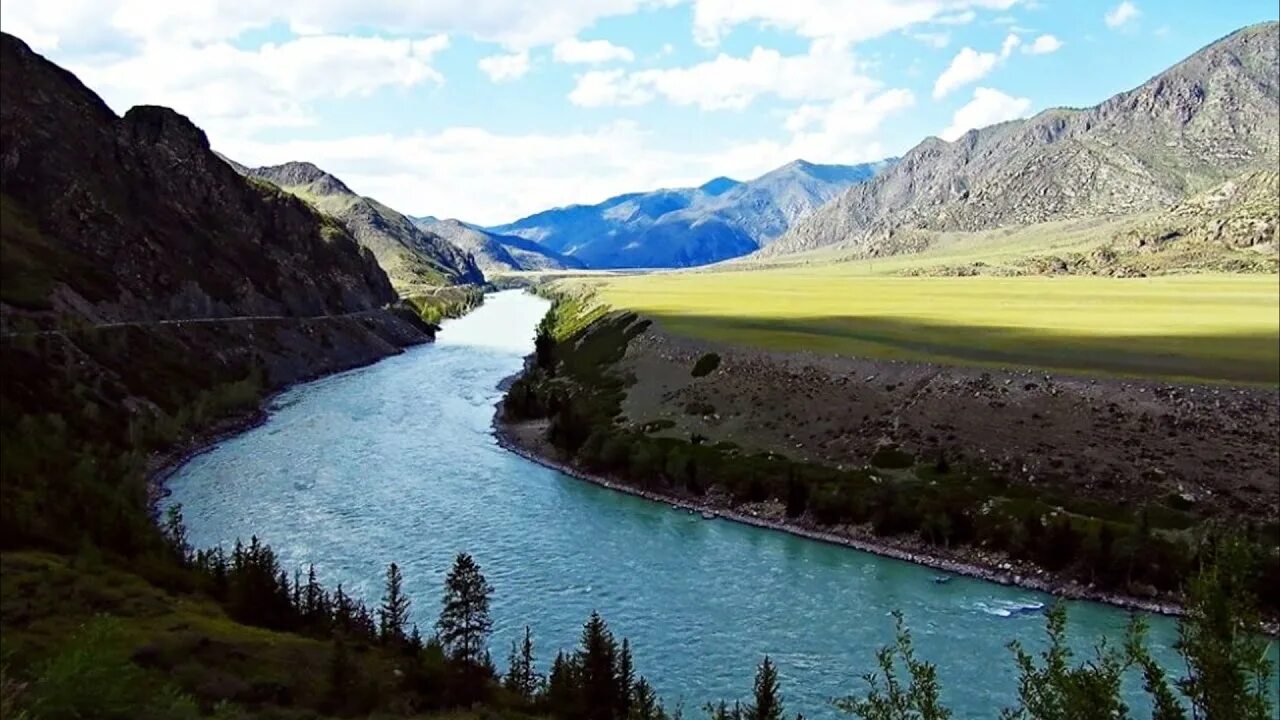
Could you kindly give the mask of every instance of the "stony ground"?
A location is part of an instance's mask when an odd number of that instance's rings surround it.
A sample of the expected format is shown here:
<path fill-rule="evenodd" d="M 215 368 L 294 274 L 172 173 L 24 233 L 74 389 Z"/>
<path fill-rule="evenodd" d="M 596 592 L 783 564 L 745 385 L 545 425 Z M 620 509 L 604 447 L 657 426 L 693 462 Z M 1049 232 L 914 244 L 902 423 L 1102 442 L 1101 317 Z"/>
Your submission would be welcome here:
<path fill-rule="evenodd" d="M 1137 502 L 1175 497 L 1198 513 L 1227 517 L 1243 515 L 1271 520 L 1280 501 L 1280 469 L 1276 443 L 1280 433 L 1280 392 L 1275 389 L 1179 385 L 1047 375 L 1043 372 L 986 370 L 730 347 L 667 334 L 654 327 L 632 342 L 621 365 L 636 378 L 622 407 L 628 421 L 638 424 L 666 418 L 676 425 L 662 433 L 682 437 L 698 432 L 714 441 L 731 441 L 748 450 L 767 450 L 834 465 L 863 465 L 879 445 L 895 444 L 921 458 L 978 459 L 1028 484 L 1066 487 L 1102 502 Z M 689 371 L 706 352 L 717 352 L 723 360 L 712 374 L 696 379 Z"/>

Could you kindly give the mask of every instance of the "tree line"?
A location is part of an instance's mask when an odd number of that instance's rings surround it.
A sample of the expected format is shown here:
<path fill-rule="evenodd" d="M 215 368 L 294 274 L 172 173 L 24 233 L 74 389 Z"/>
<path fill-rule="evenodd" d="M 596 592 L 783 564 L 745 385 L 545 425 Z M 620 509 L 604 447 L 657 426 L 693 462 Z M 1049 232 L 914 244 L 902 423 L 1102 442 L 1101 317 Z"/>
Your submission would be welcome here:
<path fill-rule="evenodd" d="M 735 505 L 773 500 L 784 502 L 786 519 L 826 526 L 859 525 L 882 537 L 913 535 L 939 548 L 979 547 L 995 550 L 1090 586 L 1136 595 L 1172 594 L 1184 587 L 1204 558 L 1205 523 L 1178 508 L 1160 504 L 1134 509 L 1113 507 L 1009 482 L 954 451 L 923 460 L 889 447 L 868 458 L 868 467 L 842 469 L 793 460 L 773 453 L 747 453 L 731 443 L 712 443 L 695 434 L 686 439 L 650 436 L 653 427 L 628 428 L 616 423 L 629 379 L 614 372 L 611 365 L 622 357 L 631 338 L 644 329 L 646 322 L 629 313 L 599 316 L 585 326 L 566 316 L 579 311 L 578 304 L 557 301 L 538 331 L 533 365 L 508 389 L 503 409 L 509 419 L 549 418 L 547 439 L 582 468 L 652 491 L 697 498 L 715 490 Z M 1248 581 L 1264 612 L 1280 616 L 1280 545 L 1275 524 L 1264 527 L 1245 522 L 1234 528 L 1244 540 Z M 911 468 L 914 480 L 884 480 L 885 468 Z"/>
<path fill-rule="evenodd" d="M 205 575 L 233 618 L 249 624 L 331 640 L 332 646 L 325 711 L 340 715 L 367 713 L 379 707 L 378 698 L 362 682 L 360 665 L 352 659 L 352 646 L 379 646 L 397 658 L 404 687 L 415 693 L 417 711 L 480 705 L 515 709 L 530 714 L 572 720 L 679 720 L 683 709 L 669 710 L 635 666 L 629 639 L 617 640 L 602 617 L 594 612 L 584 623 L 578 648 L 557 653 L 542 673 L 530 627 L 511 643 L 504 670 L 498 670 L 488 648 L 493 624 L 490 605 L 494 590 L 471 555 L 458 554 L 444 582 L 439 613 L 428 637 L 413 621 L 400 567 L 388 565 L 381 600 L 374 608 L 345 593 L 340 583 L 332 593 L 318 583 L 314 568 L 290 578 L 271 549 L 255 538 L 225 554 L 218 548 L 193 553 L 187 541 L 179 508 L 173 508 L 163 526 L 177 560 Z M 1126 677 L 1136 673 L 1152 706 L 1151 720 L 1267 720 L 1275 710 L 1275 668 L 1267 657 L 1267 642 L 1256 634 L 1259 618 L 1249 581 L 1247 548 L 1237 537 L 1218 538 L 1186 590 L 1187 604 L 1175 647 L 1185 662 L 1186 674 L 1175 678 L 1151 656 L 1144 621 L 1134 614 L 1121 644 L 1099 643 L 1091 657 L 1076 658 L 1068 642 L 1066 606 L 1056 602 L 1045 614 L 1046 649 L 1034 656 L 1015 640 L 1008 645 L 1018 673 L 1016 704 L 1001 711 L 1002 720 L 1136 719 L 1121 693 Z M 832 701 L 837 710 L 861 720 L 948 720 L 954 714 L 945 704 L 937 666 L 918 657 L 904 615 L 895 611 L 896 639 L 875 654 L 875 669 L 862 676 L 862 691 Z M 702 711 L 709 720 L 788 720 L 776 664 L 766 655 L 758 666 L 749 701 L 708 703 Z"/>

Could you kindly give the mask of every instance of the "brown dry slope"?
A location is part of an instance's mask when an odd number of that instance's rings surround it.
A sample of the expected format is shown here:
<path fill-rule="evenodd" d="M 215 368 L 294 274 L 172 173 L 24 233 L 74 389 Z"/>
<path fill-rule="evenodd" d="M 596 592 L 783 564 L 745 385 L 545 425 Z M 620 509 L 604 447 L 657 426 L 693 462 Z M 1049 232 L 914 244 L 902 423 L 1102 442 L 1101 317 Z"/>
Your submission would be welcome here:
<path fill-rule="evenodd" d="M 921 459 L 975 460 L 1006 476 L 1037 487 L 1062 488 L 1094 500 L 1138 505 L 1148 501 L 1169 501 L 1204 514 L 1227 517 L 1245 515 L 1273 522 L 1280 492 L 1274 439 L 1280 434 L 1280 397 L 1274 389 L 1237 389 L 1053 376 L 1031 371 L 993 371 L 722 346 L 670 335 L 652 328 L 632 341 L 620 366 L 635 379 L 622 406 L 627 423 L 639 426 L 662 418 L 676 423 L 661 434 L 687 439 L 696 432 L 710 439 L 830 465 L 861 467 L 880 446 L 895 445 Z M 704 353 L 715 351 L 722 359 L 716 371 L 695 379 L 689 371 Z"/>

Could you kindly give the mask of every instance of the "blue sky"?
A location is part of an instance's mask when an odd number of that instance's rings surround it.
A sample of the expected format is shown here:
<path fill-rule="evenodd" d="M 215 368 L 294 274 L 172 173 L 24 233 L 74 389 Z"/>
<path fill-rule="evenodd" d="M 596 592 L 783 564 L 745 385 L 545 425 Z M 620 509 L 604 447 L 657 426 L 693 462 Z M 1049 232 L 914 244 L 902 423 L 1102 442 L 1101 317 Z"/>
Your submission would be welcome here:
<path fill-rule="evenodd" d="M 120 113 L 141 102 L 173 106 L 206 129 L 214 147 L 249 165 L 310 159 L 352 186 L 403 211 L 495 224 L 553 206 L 598 200 L 625 191 L 700 183 L 718 174 L 747 179 L 798 157 L 817 162 L 864 162 L 902 153 L 930 134 L 950 139 L 967 129 L 1060 106 L 1088 106 L 1140 83 L 1211 41 L 1247 24 L 1277 19 L 1275 0 L 1105 0 L 524 0 L 239 0 L 5 0 L 0 6 L 0 26 L 73 71 Z"/>

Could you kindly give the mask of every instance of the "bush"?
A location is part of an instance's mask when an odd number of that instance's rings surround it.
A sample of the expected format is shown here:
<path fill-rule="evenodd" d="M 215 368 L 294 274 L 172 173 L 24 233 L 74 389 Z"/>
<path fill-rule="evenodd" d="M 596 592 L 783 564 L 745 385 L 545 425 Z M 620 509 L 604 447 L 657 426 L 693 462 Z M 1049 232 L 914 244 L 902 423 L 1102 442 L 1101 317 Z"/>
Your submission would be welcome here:
<path fill-rule="evenodd" d="M 715 353 L 706 353 L 695 364 L 691 373 L 693 377 L 702 377 L 708 375 L 718 367 L 720 363 L 720 356 Z"/>
<path fill-rule="evenodd" d="M 893 446 L 886 446 L 875 451 L 870 459 L 871 464 L 877 468 L 888 469 L 903 469 L 912 467 L 914 463 L 914 456 Z"/>

